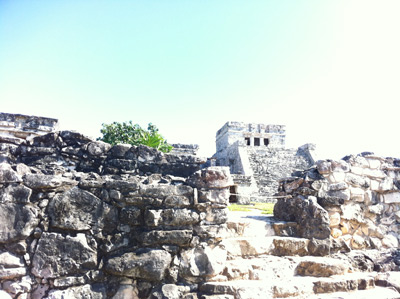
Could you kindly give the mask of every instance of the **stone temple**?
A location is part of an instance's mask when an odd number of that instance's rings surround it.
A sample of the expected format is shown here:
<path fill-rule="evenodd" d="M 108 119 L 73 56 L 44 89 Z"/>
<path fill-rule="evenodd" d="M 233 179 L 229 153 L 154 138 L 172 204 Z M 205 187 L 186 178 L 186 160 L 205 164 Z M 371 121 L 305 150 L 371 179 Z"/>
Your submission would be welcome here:
<path fill-rule="evenodd" d="M 289 177 L 299 171 L 305 170 L 313 165 L 315 161 L 315 145 L 311 144 L 306 144 L 296 149 L 285 148 L 286 134 L 286 129 L 284 125 L 268 124 L 258 124 L 229 121 L 220 129 L 216 132 L 216 152 L 213 157 L 217 166 L 228 166 L 233 177 L 235 185 L 231 187 L 231 202 L 247 203 L 251 201 L 275 201 L 274 196 L 277 193 L 280 179 Z"/>

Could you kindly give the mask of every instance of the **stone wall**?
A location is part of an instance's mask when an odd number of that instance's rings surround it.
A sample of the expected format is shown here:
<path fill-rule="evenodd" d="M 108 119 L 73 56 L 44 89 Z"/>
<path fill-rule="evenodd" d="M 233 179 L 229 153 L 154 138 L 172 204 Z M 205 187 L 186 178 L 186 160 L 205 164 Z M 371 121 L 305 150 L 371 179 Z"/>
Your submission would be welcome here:
<path fill-rule="evenodd" d="M 0 151 L 3 158 L 0 165 L 0 272 L 0 298 L 197 298 L 198 284 L 222 272 L 226 258 L 226 250 L 219 245 L 219 231 L 223 230 L 227 216 L 227 206 L 232 180 L 226 167 L 212 167 L 199 170 L 204 160 L 193 156 L 165 154 L 144 146 L 117 145 L 112 147 L 104 142 L 92 140 L 76 132 L 62 131 L 36 137 L 29 141 L 1 140 Z"/>
<path fill-rule="evenodd" d="M 24 115 L 18 114 L 0 113 L 0 141 L 13 140 L 12 143 L 21 143 L 25 139 L 45 134 L 52 132 L 56 130 L 58 124 L 58 120 L 56 119 L 41 117 Z"/>
<path fill-rule="evenodd" d="M 327 160 L 318 161 L 316 167 L 304 172 L 301 176 L 286 179 L 281 182 L 281 195 L 288 197 L 278 201 L 274 212 L 275 216 L 284 220 L 295 222 L 303 227 L 302 231 L 297 230 L 297 234 L 318 237 L 317 232 L 312 229 L 313 224 L 306 219 L 318 218 L 319 230 L 325 232 L 319 235 L 319 239 L 330 238 L 331 249 L 342 250 L 379 248 L 397 248 L 399 244 L 400 204 L 400 161 L 396 159 L 377 157 L 370 153 L 365 153 L 355 156 L 348 156 L 339 161 Z M 296 211 L 305 209 L 306 203 L 309 209 L 308 215 L 301 215 Z"/>
<path fill-rule="evenodd" d="M 197 155 L 198 149 L 199 151 L 199 146 L 196 144 L 171 144 L 173 147 L 171 154 L 176 154 L 193 155 Z"/>

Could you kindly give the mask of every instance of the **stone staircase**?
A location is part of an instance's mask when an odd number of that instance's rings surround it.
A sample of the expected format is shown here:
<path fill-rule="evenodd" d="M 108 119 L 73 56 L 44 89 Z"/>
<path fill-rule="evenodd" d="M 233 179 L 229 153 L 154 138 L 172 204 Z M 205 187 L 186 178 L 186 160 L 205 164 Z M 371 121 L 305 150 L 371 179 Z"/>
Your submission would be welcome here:
<path fill-rule="evenodd" d="M 281 298 L 322 298 L 355 298 L 387 299 L 400 298 L 400 272 L 392 272 L 384 273 L 359 271 L 352 266 L 344 255 L 318 256 L 311 256 L 308 249 L 310 240 L 295 237 L 277 236 L 276 232 L 284 232 L 291 227 L 292 223 L 277 222 L 273 217 L 256 213 L 230 212 L 227 224 L 230 234 L 221 243 L 228 252 L 228 259 L 223 273 L 202 284 L 200 291 L 204 294 L 203 299 L 236 299 Z"/>

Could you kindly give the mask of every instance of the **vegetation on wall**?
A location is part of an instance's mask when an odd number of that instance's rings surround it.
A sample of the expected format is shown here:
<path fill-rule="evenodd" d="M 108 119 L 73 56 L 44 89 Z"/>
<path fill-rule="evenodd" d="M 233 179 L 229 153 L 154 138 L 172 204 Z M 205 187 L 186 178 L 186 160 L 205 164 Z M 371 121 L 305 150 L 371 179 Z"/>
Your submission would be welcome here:
<path fill-rule="evenodd" d="M 166 153 L 171 151 L 173 147 L 169 144 L 167 142 L 159 132 L 158 128 L 150 122 L 146 131 L 140 125 L 131 123 L 133 122 L 131 121 L 127 122 L 114 122 L 110 124 L 102 124 L 102 129 L 99 131 L 104 135 L 97 139 L 113 145 L 119 144 L 144 145 L 154 148 Z"/>

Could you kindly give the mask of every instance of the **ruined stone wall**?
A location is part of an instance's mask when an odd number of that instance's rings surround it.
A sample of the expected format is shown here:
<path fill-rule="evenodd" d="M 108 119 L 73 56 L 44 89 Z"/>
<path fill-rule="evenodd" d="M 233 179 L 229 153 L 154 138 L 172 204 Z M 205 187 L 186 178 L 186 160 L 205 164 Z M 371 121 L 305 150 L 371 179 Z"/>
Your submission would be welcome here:
<path fill-rule="evenodd" d="M 52 132 L 56 130 L 58 124 L 58 120 L 50 118 L 33 116 L 24 115 L 18 114 L 0 113 L 0 141 L 11 141 L 14 143 L 22 143 L 23 140 L 33 137 L 45 134 Z"/>
<path fill-rule="evenodd" d="M 349 156 L 340 161 L 324 160 L 318 161 L 316 167 L 305 172 L 300 177 L 283 180 L 281 184 L 281 194 L 289 197 L 279 200 L 274 212 L 276 217 L 289 221 L 294 221 L 298 224 L 303 221 L 302 228 L 307 227 L 307 232 L 303 229 L 300 234 L 318 238 L 318 232 L 312 229 L 312 220 L 302 220 L 299 218 L 319 219 L 319 232 L 324 231 L 324 233 L 319 235 L 319 239 L 330 238 L 331 249 L 343 250 L 379 248 L 397 248 L 399 244 L 400 212 L 400 161 L 396 159 L 378 157 L 368 153 L 355 156 Z M 306 202 L 313 212 L 302 216 L 296 210 L 304 209 Z M 321 212 L 314 213 L 317 209 Z"/>
<path fill-rule="evenodd" d="M 300 149 L 276 149 L 272 148 L 260 149 L 253 147 L 248 149 L 247 147 L 249 159 L 253 173 L 254 178 L 257 184 L 258 191 L 252 195 L 257 202 L 257 197 L 262 199 L 275 196 L 278 191 L 279 183 L 280 179 L 291 176 L 295 173 L 306 169 L 313 165 L 313 162 L 309 155 Z M 274 199 L 270 199 L 271 201 L 275 201 Z"/>
<path fill-rule="evenodd" d="M 199 170 L 203 160 L 194 156 L 165 154 L 144 146 L 117 145 L 112 147 L 104 142 L 92 140 L 78 133 L 67 131 L 61 131 L 33 138 L 29 141 L 1 140 L 0 152 L 3 159 L 0 164 L 0 286 L 0 298 L 165 298 L 166 294 L 173 294 L 174 298 L 196 298 L 199 283 L 219 273 L 226 259 L 226 251 L 218 245 L 220 232 L 226 220 L 229 188 L 232 183 L 228 168 L 214 167 Z"/>

